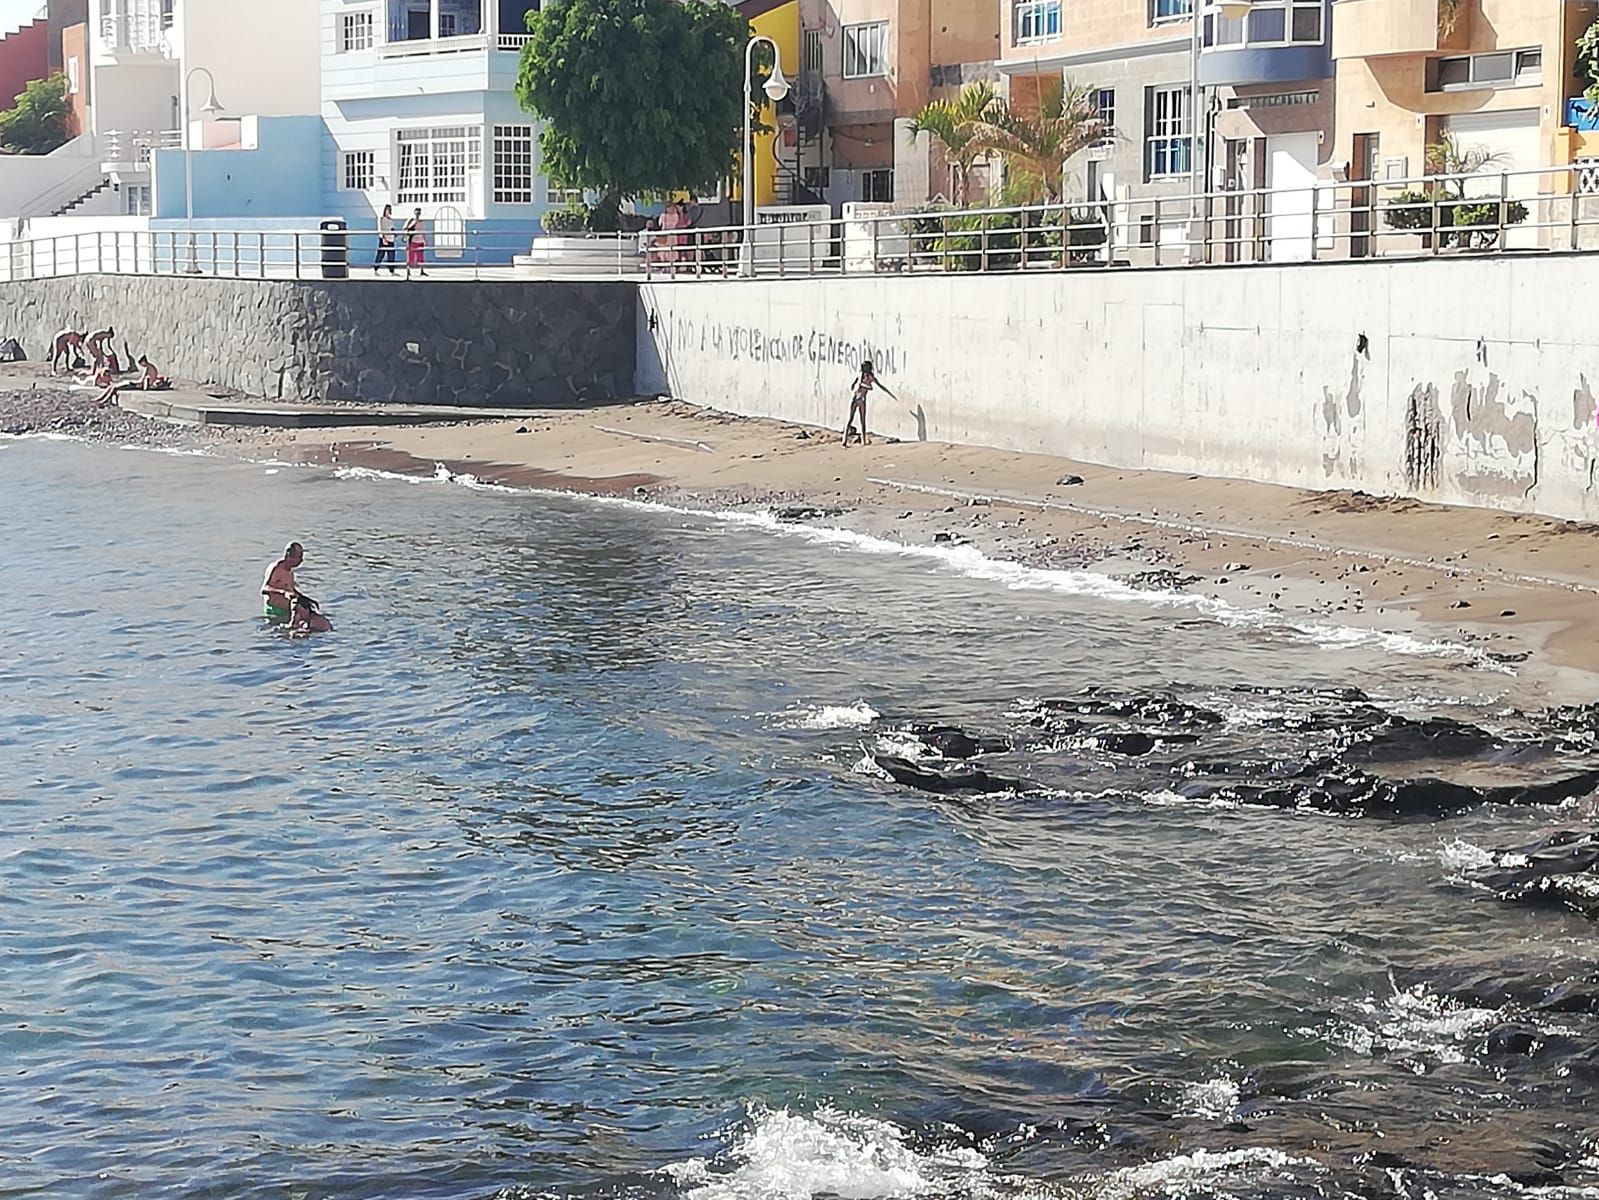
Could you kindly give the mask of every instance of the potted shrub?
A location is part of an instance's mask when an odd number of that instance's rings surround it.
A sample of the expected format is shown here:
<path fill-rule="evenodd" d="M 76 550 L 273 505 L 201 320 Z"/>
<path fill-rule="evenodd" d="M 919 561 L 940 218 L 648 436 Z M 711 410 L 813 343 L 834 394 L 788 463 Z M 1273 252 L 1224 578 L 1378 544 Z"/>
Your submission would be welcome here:
<path fill-rule="evenodd" d="M 1486 249 L 1497 243 L 1501 227 L 1525 222 L 1529 212 L 1523 201 L 1493 197 L 1467 197 L 1466 178 L 1505 161 L 1502 156 L 1479 146 L 1463 151 L 1451 136 L 1441 141 L 1425 148 L 1428 173 L 1440 177 L 1418 189 L 1409 189 L 1382 203 L 1383 221 L 1391 229 L 1422 233 L 1424 246 L 1431 247 L 1436 235 L 1439 248 Z"/>

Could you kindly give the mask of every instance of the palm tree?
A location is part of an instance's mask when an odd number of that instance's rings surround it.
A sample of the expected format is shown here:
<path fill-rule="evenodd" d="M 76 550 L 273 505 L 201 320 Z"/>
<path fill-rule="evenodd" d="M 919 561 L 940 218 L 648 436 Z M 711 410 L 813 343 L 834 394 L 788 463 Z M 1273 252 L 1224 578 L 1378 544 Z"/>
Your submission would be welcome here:
<path fill-rule="evenodd" d="M 1073 155 L 1114 134 L 1112 127 L 1101 117 L 1093 92 L 1085 87 L 1071 87 L 1059 82 L 1046 85 L 1035 112 L 1016 112 L 1008 106 L 994 106 L 984 118 L 973 123 L 971 140 L 978 150 L 998 153 L 1012 170 L 1024 178 L 1034 178 L 1041 193 L 1033 198 L 1056 204 L 1063 193 L 1065 164 Z"/>
<path fill-rule="evenodd" d="M 936 100 L 928 103 L 914 119 L 911 128 L 914 134 L 928 133 L 940 142 L 956 174 L 957 202 L 964 207 L 968 201 L 969 176 L 976 159 L 985 152 L 973 143 L 973 131 L 978 124 L 990 118 L 1003 103 L 992 82 L 978 81 L 964 86 L 955 100 Z"/>

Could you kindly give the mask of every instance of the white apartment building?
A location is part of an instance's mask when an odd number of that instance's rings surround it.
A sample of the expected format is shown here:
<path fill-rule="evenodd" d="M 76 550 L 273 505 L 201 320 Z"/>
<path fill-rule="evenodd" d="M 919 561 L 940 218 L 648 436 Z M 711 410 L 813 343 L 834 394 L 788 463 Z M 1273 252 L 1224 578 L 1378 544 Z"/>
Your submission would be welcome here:
<path fill-rule="evenodd" d="M 475 231 L 526 232 L 551 205 L 561 204 L 538 170 L 538 131 L 534 118 L 519 107 L 514 92 L 520 53 L 528 38 L 526 19 L 538 0 L 321 0 L 322 114 L 329 135 L 324 175 L 330 184 L 325 207 L 354 226 L 370 228 L 386 203 L 403 216 L 420 207 L 442 243 L 470 222 Z M 506 255 L 527 249 L 505 242 Z"/>
<path fill-rule="evenodd" d="M 194 148 L 237 145 L 240 117 L 314 115 L 320 111 L 320 63 L 317 0 L 129 0 L 91 0 L 89 39 L 90 124 L 104 176 L 115 184 L 125 212 L 136 215 L 151 212 L 150 156 L 155 149 L 182 147 L 184 117 L 192 117 L 190 132 Z M 214 99 L 222 110 L 213 114 L 201 111 Z"/>

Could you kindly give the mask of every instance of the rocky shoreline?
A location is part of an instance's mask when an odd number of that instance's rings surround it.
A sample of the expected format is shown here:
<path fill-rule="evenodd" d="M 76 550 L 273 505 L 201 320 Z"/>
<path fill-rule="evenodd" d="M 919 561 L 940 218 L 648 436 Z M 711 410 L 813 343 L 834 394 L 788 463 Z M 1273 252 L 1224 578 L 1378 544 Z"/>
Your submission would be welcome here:
<path fill-rule="evenodd" d="M 260 432 L 209 426 L 183 425 L 144 417 L 110 404 L 99 403 L 96 391 L 64 385 L 0 390 L 0 436 L 54 435 L 101 443 L 167 449 L 223 444 L 239 447 L 246 441 L 259 443 Z"/>

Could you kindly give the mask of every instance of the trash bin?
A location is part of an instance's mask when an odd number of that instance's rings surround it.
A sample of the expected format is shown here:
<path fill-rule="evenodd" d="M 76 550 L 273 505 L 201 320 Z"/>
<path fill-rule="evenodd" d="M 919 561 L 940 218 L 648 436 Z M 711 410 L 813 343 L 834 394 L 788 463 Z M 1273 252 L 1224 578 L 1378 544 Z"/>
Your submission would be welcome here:
<path fill-rule="evenodd" d="M 325 279 L 347 279 L 349 275 L 348 231 L 346 222 L 342 219 L 328 219 L 320 222 L 321 238 L 321 276 Z"/>

